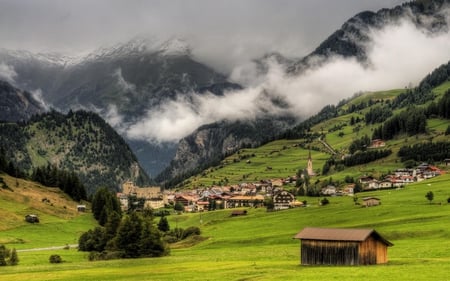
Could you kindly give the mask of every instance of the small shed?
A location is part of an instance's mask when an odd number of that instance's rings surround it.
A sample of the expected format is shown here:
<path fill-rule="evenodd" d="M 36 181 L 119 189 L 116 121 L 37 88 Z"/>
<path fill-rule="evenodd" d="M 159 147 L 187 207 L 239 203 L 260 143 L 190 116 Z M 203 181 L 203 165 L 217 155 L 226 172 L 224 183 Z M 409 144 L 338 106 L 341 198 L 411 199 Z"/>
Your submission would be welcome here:
<path fill-rule="evenodd" d="M 349 229 L 327 228 L 320 228 L 306 227 L 293 238 L 297 239 L 301 239 L 301 264 L 306 265 L 367 265 L 387 263 L 388 259 L 387 254 L 387 248 L 394 245 L 379 234 L 379 233 L 372 229 Z"/>
<path fill-rule="evenodd" d="M 373 197 L 364 197 L 365 198 L 362 198 L 364 207 L 368 207 L 377 206 L 381 204 L 381 200 L 379 198 Z"/>
<path fill-rule="evenodd" d="M 25 221 L 29 222 L 30 223 L 39 223 L 39 219 L 37 215 L 33 214 L 27 214 L 25 217 Z"/>
<path fill-rule="evenodd" d="M 77 205 L 77 211 L 80 212 L 85 212 L 86 210 L 86 205 Z"/>
<path fill-rule="evenodd" d="M 231 216 L 243 216 L 247 215 L 247 210 L 233 210 L 231 214 Z"/>

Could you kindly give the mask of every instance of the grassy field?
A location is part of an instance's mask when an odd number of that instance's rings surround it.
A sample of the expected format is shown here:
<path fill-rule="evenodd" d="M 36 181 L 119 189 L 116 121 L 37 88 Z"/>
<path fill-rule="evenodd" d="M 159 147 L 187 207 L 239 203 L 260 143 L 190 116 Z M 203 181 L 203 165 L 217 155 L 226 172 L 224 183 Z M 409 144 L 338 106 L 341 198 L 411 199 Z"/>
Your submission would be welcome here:
<path fill-rule="evenodd" d="M 269 213 L 262 209 L 248 209 L 248 215 L 244 217 L 230 217 L 230 210 L 168 216 L 171 227 L 200 226 L 206 240 L 190 248 L 172 249 L 171 255 L 164 258 L 119 260 L 99 262 L 88 262 L 86 253 L 79 252 L 74 249 L 31 252 L 19 252 L 20 262 L 18 266 L 3 267 L 0 273 L 0 280 L 268 280 L 353 280 L 357 279 L 374 280 L 446 280 L 450 266 L 449 239 L 450 233 L 448 216 L 450 209 L 447 199 L 450 195 L 450 175 L 446 175 L 412 185 L 400 190 L 389 190 L 360 194 L 359 196 L 376 196 L 382 200 L 382 206 L 366 208 L 355 205 L 351 197 L 331 197 L 329 205 L 319 207 L 317 198 L 298 198 L 309 202 L 309 207 Z M 346 266 L 342 267 L 326 266 L 300 266 L 299 261 L 299 241 L 291 238 L 305 226 L 328 227 L 349 227 L 374 228 L 395 245 L 388 250 L 389 260 L 387 265 L 367 266 Z M 40 234 L 51 240 L 61 242 L 72 239 L 77 229 L 76 225 L 89 225 L 85 215 L 62 224 L 48 225 L 47 232 Z M 14 235 L 28 241 L 27 246 L 32 248 L 46 245 L 41 241 L 28 238 L 31 233 L 21 227 L 7 231 L 10 235 Z M 48 259 L 51 254 L 59 254 L 65 262 L 61 264 L 49 264 Z M 432 190 L 436 196 L 431 205 L 426 199 L 425 193 Z M 0 237 L 5 237 L 5 231 L 1 231 Z"/>

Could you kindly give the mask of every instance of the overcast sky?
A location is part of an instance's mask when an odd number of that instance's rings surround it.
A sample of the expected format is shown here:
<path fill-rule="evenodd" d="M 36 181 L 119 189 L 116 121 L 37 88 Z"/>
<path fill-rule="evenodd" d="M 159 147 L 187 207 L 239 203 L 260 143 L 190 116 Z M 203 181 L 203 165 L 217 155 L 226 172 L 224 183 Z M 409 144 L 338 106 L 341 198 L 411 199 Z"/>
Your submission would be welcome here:
<path fill-rule="evenodd" d="M 286 56 L 299 57 L 306 55 L 351 17 L 357 13 L 366 10 L 376 11 L 382 8 L 390 8 L 402 2 L 401 0 L 233 0 L 160 0 L 132 0 L 126 1 L 108 0 L 0 0 L 0 48 L 18 48 L 36 51 L 52 51 L 85 53 L 99 47 L 125 41 L 137 35 L 145 35 L 163 37 L 183 37 L 192 44 L 194 54 L 201 60 L 219 64 L 223 71 L 229 71 L 236 62 L 259 56 L 271 51 L 278 51 Z"/>
<path fill-rule="evenodd" d="M 206 0 L 134 0 L 123 1 L 113 0 L 0 0 L 0 47 L 25 49 L 37 52 L 55 51 L 77 53 L 86 53 L 100 47 L 126 41 L 138 35 L 144 35 L 160 39 L 180 37 L 188 42 L 196 59 L 229 74 L 231 79 L 240 83 L 245 77 L 246 66 L 255 67 L 248 61 L 272 51 L 277 51 L 288 57 L 303 57 L 311 52 L 348 19 L 358 13 L 366 10 L 377 11 L 382 8 L 391 8 L 403 2 L 399 0 L 227 0 L 220 1 Z M 298 76 L 289 76 L 275 63 L 270 66 L 268 73 L 261 76 L 250 77 L 243 90 L 227 92 L 222 96 L 207 95 L 191 96 L 196 102 L 194 107 L 189 99 L 180 98 L 150 109 L 133 124 L 126 124 L 114 104 L 109 108 L 106 118 L 115 128 L 129 137 L 154 142 L 177 141 L 202 125 L 226 119 L 253 118 L 268 112 L 276 113 L 278 109 L 273 107 L 270 98 L 264 96 L 265 91 L 289 103 L 288 111 L 302 118 L 312 115 L 326 104 L 333 104 L 360 91 L 371 91 L 398 88 L 416 84 L 427 74 L 441 64 L 449 61 L 450 37 L 449 30 L 431 36 L 416 27 L 406 16 L 399 24 L 388 24 L 382 28 L 369 31 L 370 43 L 366 50 L 370 67 L 365 67 L 353 58 L 331 57 L 318 68 L 313 68 Z M 14 81 L 16 74 L 13 67 L 0 63 L 0 72 L 9 81 Z M 121 86 L 134 88 L 124 79 L 119 68 L 113 74 Z M 450 14 L 446 9 L 447 20 Z"/>

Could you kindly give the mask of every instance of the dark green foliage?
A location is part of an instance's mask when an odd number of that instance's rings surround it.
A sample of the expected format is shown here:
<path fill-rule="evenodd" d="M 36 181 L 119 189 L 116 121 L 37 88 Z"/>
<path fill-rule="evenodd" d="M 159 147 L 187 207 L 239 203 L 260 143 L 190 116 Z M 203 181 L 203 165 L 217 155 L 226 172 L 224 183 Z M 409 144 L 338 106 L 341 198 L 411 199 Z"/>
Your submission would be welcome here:
<path fill-rule="evenodd" d="M 427 119 L 424 110 L 420 108 L 410 107 L 408 109 L 390 118 L 384 122 L 384 124 L 375 129 L 373 135 L 372 139 L 382 139 L 387 140 L 392 139 L 399 134 L 403 134 L 414 135 L 426 132 Z"/>
<path fill-rule="evenodd" d="M 447 119 L 450 119 L 450 90 L 447 90 L 444 95 L 438 102 L 437 104 L 433 102 L 428 107 L 426 112 L 427 116 L 435 116 Z"/>
<path fill-rule="evenodd" d="M 52 263 L 62 263 L 63 261 L 61 257 L 61 256 L 54 254 L 55 255 L 51 255 L 49 258 L 49 262 Z"/>
<path fill-rule="evenodd" d="M 183 239 L 185 239 L 190 236 L 195 235 L 200 235 L 201 233 L 200 228 L 198 227 L 193 226 L 186 228 L 183 232 L 182 240 Z"/>
<path fill-rule="evenodd" d="M 161 216 L 161 217 L 158 223 L 158 229 L 163 232 L 166 232 L 170 230 L 170 226 L 166 217 L 165 216 Z"/>
<path fill-rule="evenodd" d="M 96 251 L 100 252 L 104 250 L 108 241 L 107 239 L 107 235 L 104 228 L 102 227 L 97 227 L 92 230 L 89 230 L 81 235 L 78 242 L 78 247 L 80 251 Z"/>
<path fill-rule="evenodd" d="M 293 139 L 304 138 L 313 138 L 317 137 L 310 134 L 309 132 L 311 127 L 321 122 L 338 116 L 338 108 L 333 105 L 326 105 L 321 111 L 315 115 L 302 122 L 298 125 L 291 129 L 285 131 L 280 137 L 281 138 Z"/>
<path fill-rule="evenodd" d="M 114 212 L 120 215 L 122 213 L 121 210 L 120 203 L 115 195 L 106 187 L 101 187 L 103 188 L 98 189 L 94 196 L 92 200 L 92 210 L 94 218 L 98 221 L 101 226 L 105 225 L 109 216 Z"/>
<path fill-rule="evenodd" d="M 16 249 L 14 248 L 11 250 L 11 254 L 9 260 L 9 265 L 17 265 L 19 262 L 19 260 Z"/>
<path fill-rule="evenodd" d="M 270 198 L 266 198 L 264 201 L 264 205 L 266 206 L 267 211 L 273 211 L 274 209 L 274 204 L 273 199 L 269 197 Z"/>
<path fill-rule="evenodd" d="M 73 172 L 63 171 L 59 170 L 56 166 L 48 164 L 46 167 L 38 167 L 34 169 L 32 174 L 31 179 L 44 185 L 53 187 L 56 186 L 58 187 L 76 201 L 87 200 L 87 196 L 85 187 L 80 181 L 77 175 Z"/>
<path fill-rule="evenodd" d="M 349 147 L 349 152 L 352 154 L 356 152 L 357 151 L 364 151 L 369 147 L 371 143 L 371 139 L 366 135 L 360 139 L 357 139 L 352 142 Z"/>
<path fill-rule="evenodd" d="M 389 149 L 385 149 L 387 150 L 373 150 L 362 152 L 358 152 L 352 155 L 347 157 L 342 160 L 342 162 L 346 167 L 364 164 L 380 159 L 386 157 L 392 153 L 393 152 Z"/>
<path fill-rule="evenodd" d="M 374 106 L 376 107 L 371 107 L 369 111 L 365 115 L 365 120 L 366 124 L 372 124 L 384 122 L 387 119 L 392 116 L 392 111 L 389 107 L 385 106 Z"/>
<path fill-rule="evenodd" d="M 114 239 L 114 245 L 115 249 L 120 251 L 123 253 L 123 257 L 128 258 L 134 258 L 139 257 L 140 253 L 140 241 L 141 235 L 143 228 L 143 222 L 141 218 L 138 214 L 134 212 L 124 217 L 117 231 L 117 235 Z"/>
<path fill-rule="evenodd" d="M 19 261 L 19 259 L 16 250 L 13 248 L 12 250 L 8 249 L 5 245 L 1 244 L 0 245 L 0 266 L 15 265 L 17 265 Z"/>
<path fill-rule="evenodd" d="M 184 210 L 184 206 L 181 202 L 177 202 L 174 206 L 174 210 L 179 212 L 183 212 Z"/>
<path fill-rule="evenodd" d="M 137 159 L 123 139 L 100 117 L 94 113 L 84 111 L 70 112 L 66 115 L 52 111 L 45 114 L 35 116 L 26 123 L 18 124 L 0 124 L 0 147 L 8 148 L 5 159 L 20 159 L 14 165 L 27 172 L 32 172 L 39 167 L 34 166 L 38 159 L 31 159 L 28 148 L 31 143 L 39 156 L 50 163 L 52 159 L 49 155 L 53 155 L 62 160 L 56 165 L 59 170 L 72 171 L 77 174 L 81 182 L 86 188 L 88 195 L 92 195 L 98 186 L 108 186 L 115 190 L 124 180 L 133 179 L 139 184 L 149 184 L 150 180 L 143 170 L 137 164 Z M 135 179 L 132 171 L 134 167 L 139 168 L 139 176 Z M 42 135 L 46 136 L 43 140 Z M 83 195 L 74 195 L 78 197 Z"/>
<path fill-rule="evenodd" d="M 404 162 L 411 160 L 419 162 L 425 162 L 429 161 L 436 162 L 442 161 L 445 159 L 450 158 L 450 142 L 437 142 L 433 143 L 432 142 L 428 143 L 420 143 L 408 146 L 401 147 L 398 153 L 398 156 L 401 157 L 401 161 Z"/>
<path fill-rule="evenodd" d="M 327 198 L 323 198 L 320 202 L 322 206 L 328 205 L 329 204 L 329 200 Z"/>
<path fill-rule="evenodd" d="M 434 198 L 434 193 L 432 191 L 428 191 L 430 192 L 427 192 L 425 196 L 427 199 L 428 200 L 430 201 L 430 205 L 433 200 Z"/>
<path fill-rule="evenodd" d="M 446 130 L 445 133 L 445 135 L 450 135 L 450 125 L 449 125 Z"/>

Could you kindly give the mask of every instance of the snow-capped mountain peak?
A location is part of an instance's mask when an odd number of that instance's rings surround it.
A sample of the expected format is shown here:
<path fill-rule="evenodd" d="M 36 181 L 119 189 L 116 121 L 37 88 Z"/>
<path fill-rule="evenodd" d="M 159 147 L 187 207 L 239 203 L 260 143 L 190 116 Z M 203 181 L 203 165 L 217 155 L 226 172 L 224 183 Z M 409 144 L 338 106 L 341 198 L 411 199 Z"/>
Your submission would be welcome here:
<path fill-rule="evenodd" d="M 163 55 L 171 56 L 186 55 L 190 55 L 191 51 L 189 44 L 183 39 L 177 38 L 173 38 L 168 40 L 161 44 L 159 51 L 161 51 Z"/>

